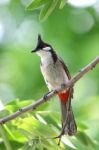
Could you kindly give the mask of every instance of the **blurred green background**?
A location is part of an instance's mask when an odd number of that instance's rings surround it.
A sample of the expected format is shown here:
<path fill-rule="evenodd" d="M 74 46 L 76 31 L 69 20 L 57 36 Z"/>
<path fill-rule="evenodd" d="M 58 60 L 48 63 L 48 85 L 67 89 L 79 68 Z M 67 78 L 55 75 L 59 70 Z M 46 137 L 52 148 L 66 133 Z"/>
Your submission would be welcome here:
<path fill-rule="evenodd" d="M 40 71 L 40 58 L 36 55 L 31 53 L 31 51 L 36 45 L 37 41 L 37 37 L 39 33 L 42 35 L 43 40 L 51 44 L 68 66 L 72 76 L 78 71 L 86 65 L 97 56 L 99 56 L 99 2 L 89 7 L 76 7 L 72 4 L 67 4 L 62 10 L 56 9 L 46 21 L 40 22 L 38 18 L 39 12 L 41 10 L 29 11 L 25 10 L 25 7 L 28 5 L 29 1 L 23 0 L 5 0 L 0 2 L 0 108 L 2 109 L 3 105 L 7 104 L 12 101 L 16 99 L 24 100 L 37 99 L 43 96 L 48 90 L 46 86 Z M 93 139 L 98 143 L 99 139 L 99 64 L 95 69 L 84 76 L 81 80 L 76 83 L 74 90 L 74 99 L 72 102 L 75 115 L 77 122 L 83 123 L 88 126 L 86 133 Z M 59 108 L 59 103 L 57 98 L 53 98 L 48 104 L 47 110 L 51 111 L 52 110 L 60 111 Z M 99 149 L 98 144 L 97 144 L 96 148 Z"/>

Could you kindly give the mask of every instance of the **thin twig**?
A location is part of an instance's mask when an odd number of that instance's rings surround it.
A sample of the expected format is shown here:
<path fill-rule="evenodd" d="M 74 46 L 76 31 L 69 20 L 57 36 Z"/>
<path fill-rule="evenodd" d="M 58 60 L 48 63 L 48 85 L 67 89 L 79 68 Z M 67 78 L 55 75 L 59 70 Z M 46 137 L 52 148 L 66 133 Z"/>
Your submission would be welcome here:
<path fill-rule="evenodd" d="M 97 57 L 89 64 L 82 69 L 70 80 L 68 82 L 64 87 L 59 87 L 61 88 L 54 90 L 56 91 L 52 91 L 46 95 L 46 99 L 45 101 L 45 97 L 43 97 L 34 103 L 25 107 L 19 109 L 19 110 L 12 114 L 0 119 L 0 124 L 3 124 L 9 121 L 14 119 L 24 113 L 30 110 L 34 110 L 35 109 L 42 104 L 50 100 L 53 96 L 57 94 L 57 92 L 64 91 L 62 90 L 67 89 L 73 86 L 74 86 L 74 84 L 88 72 L 94 68 L 95 68 L 95 67 L 99 62 L 99 56 Z"/>

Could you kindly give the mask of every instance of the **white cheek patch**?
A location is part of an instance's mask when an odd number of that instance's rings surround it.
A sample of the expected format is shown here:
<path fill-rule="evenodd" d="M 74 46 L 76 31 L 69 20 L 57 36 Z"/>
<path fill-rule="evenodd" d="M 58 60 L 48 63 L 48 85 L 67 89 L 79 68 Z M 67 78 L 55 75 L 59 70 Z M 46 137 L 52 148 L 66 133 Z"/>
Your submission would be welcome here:
<path fill-rule="evenodd" d="M 46 47 L 42 49 L 48 51 L 52 49 L 50 47 Z"/>

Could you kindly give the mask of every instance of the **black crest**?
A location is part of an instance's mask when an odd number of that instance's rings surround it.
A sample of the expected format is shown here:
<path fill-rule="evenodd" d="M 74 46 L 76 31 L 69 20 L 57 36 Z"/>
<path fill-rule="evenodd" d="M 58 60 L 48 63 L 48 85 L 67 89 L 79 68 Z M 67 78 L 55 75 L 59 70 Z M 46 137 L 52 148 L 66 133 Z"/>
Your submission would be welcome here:
<path fill-rule="evenodd" d="M 50 45 L 46 43 L 41 39 L 41 35 L 39 33 L 38 38 L 38 40 L 36 48 L 33 50 L 31 51 L 34 52 L 38 51 L 44 48 L 50 46 L 48 47 L 52 47 Z"/>
<path fill-rule="evenodd" d="M 50 50 L 50 52 L 51 53 L 54 63 L 57 61 L 57 56 L 51 45 L 50 45 L 46 43 L 41 39 L 41 35 L 39 33 L 38 38 L 38 40 L 36 48 L 33 50 L 32 51 L 32 52 L 36 52 L 40 50 L 43 50 L 43 48 L 48 47 L 52 48 Z M 47 50 L 47 52 L 48 52 L 48 51 Z"/>

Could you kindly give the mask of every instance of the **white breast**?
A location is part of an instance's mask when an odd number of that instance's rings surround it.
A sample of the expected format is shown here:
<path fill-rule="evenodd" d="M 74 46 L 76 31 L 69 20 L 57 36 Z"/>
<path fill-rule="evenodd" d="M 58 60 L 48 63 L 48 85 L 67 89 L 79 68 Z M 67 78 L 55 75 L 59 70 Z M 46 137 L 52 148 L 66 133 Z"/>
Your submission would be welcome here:
<path fill-rule="evenodd" d="M 66 84 L 68 80 L 68 76 L 67 76 L 65 71 L 60 61 L 61 60 L 57 60 L 56 64 L 55 62 L 54 64 L 53 60 L 51 56 L 48 56 L 48 57 L 44 59 L 44 58 L 40 60 L 42 60 L 41 71 L 44 77 L 45 81 L 48 86 L 49 90 L 53 90 L 60 87 L 62 84 Z"/>

